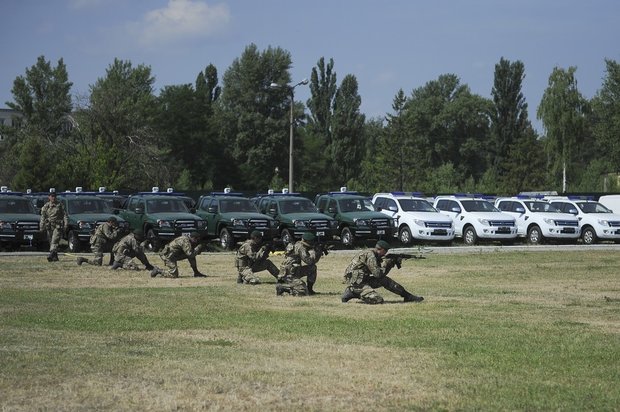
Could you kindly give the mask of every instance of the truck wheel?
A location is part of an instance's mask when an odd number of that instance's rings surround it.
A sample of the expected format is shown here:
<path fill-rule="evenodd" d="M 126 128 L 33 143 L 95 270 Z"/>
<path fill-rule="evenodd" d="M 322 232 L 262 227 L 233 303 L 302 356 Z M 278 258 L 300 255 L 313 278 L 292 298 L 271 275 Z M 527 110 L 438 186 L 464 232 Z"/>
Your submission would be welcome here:
<path fill-rule="evenodd" d="M 160 249 L 160 242 L 155 233 L 153 229 L 149 229 L 146 236 L 147 240 L 147 249 L 152 252 L 158 252 Z"/>
<path fill-rule="evenodd" d="M 466 245 L 475 245 L 477 242 L 477 235 L 474 228 L 471 226 L 469 226 L 464 229 L 463 234 L 463 240 Z"/>
<path fill-rule="evenodd" d="M 411 244 L 413 240 L 411 232 L 408 226 L 404 226 L 400 231 L 399 235 L 399 239 L 402 245 L 407 245 Z"/>
<path fill-rule="evenodd" d="M 227 228 L 223 228 L 220 232 L 219 238 L 220 244 L 221 247 L 227 250 L 232 250 L 234 245 L 234 238 L 232 232 Z"/>
<path fill-rule="evenodd" d="M 531 244 L 541 244 L 543 240 L 542 234 L 540 228 L 536 225 L 534 225 L 528 229 L 527 238 L 528 242 Z"/>
<path fill-rule="evenodd" d="M 70 231 L 68 235 L 68 247 L 69 251 L 73 253 L 80 252 L 82 248 L 82 245 L 76 232 L 72 231 Z"/>
<path fill-rule="evenodd" d="M 281 233 L 281 239 L 285 247 L 289 244 L 294 242 L 295 241 L 293 236 L 288 229 L 284 229 Z"/>
<path fill-rule="evenodd" d="M 341 234 L 341 241 L 344 246 L 348 247 L 352 247 L 354 244 L 354 238 L 351 231 L 348 227 L 346 227 L 342 229 Z"/>
<path fill-rule="evenodd" d="M 591 227 L 587 227 L 583 229 L 582 235 L 582 239 L 585 244 L 592 244 L 596 243 L 597 239 L 597 236 L 595 230 Z"/>

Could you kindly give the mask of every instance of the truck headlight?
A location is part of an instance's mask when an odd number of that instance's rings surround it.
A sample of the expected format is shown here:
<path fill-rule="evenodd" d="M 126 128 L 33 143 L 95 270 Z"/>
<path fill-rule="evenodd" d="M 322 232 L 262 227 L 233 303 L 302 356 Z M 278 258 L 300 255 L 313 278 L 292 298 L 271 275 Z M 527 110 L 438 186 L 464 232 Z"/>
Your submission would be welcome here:
<path fill-rule="evenodd" d="M 482 225 L 486 226 L 490 226 L 489 220 L 488 219 L 480 218 L 478 220 Z"/>
<path fill-rule="evenodd" d="M 295 228 L 305 228 L 308 226 L 308 222 L 304 220 L 293 220 L 293 224 Z"/>
<path fill-rule="evenodd" d="M 90 222 L 84 221 L 78 221 L 77 224 L 78 228 L 81 229 L 91 229 L 92 226 Z"/>
<path fill-rule="evenodd" d="M 171 221 L 163 220 L 158 220 L 158 226 L 161 228 L 172 228 L 173 226 L 172 222 Z"/>
<path fill-rule="evenodd" d="M 355 219 L 354 221 L 357 226 L 369 226 L 368 221 L 365 219 Z"/>

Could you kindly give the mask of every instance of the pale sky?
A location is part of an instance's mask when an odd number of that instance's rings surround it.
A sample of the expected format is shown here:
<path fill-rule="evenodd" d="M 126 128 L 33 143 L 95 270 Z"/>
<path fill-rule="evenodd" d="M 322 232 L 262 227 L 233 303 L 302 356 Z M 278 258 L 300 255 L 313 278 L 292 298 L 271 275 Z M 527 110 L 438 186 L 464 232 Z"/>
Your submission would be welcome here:
<path fill-rule="evenodd" d="M 575 66 L 579 89 L 586 98 L 592 98 L 601 86 L 605 71 L 604 58 L 620 61 L 620 1 L 616 0 L 383 0 L 318 0 L 312 1 L 274 0 L 1 0 L 0 5 L 0 108 L 12 99 L 11 90 L 14 79 L 35 63 L 41 54 L 55 66 L 59 58 L 64 58 L 75 95 L 85 95 L 115 58 L 131 61 L 134 66 L 144 64 L 151 67 L 157 90 L 168 85 L 194 83 L 197 74 L 211 63 L 217 68 L 220 81 L 225 71 L 250 43 L 255 43 L 261 51 L 270 46 L 282 48 L 290 52 L 293 60 L 292 79 L 296 82 L 309 77 L 312 69 L 321 57 L 334 59 L 338 83 L 348 74 L 356 75 L 362 100 L 361 111 L 368 117 L 381 117 L 390 112 L 394 96 L 401 87 L 406 94 L 443 74 L 454 73 L 477 94 L 490 98 L 495 65 L 503 57 L 511 61 L 521 60 L 525 66 L 524 94 L 529 107 L 529 116 L 538 130 L 543 130 L 535 119 L 537 108 L 553 68 Z M 296 99 L 305 103 L 309 95 L 308 87 L 301 86 L 296 89 Z"/>

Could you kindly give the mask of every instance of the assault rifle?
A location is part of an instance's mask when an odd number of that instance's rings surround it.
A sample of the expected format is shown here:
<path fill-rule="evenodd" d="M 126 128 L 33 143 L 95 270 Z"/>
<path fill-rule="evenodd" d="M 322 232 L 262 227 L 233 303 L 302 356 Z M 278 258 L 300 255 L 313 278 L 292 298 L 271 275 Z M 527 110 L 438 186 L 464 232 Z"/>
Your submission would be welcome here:
<path fill-rule="evenodd" d="M 323 243 L 319 242 L 315 246 L 317 250 L 318 250 L 325 256 L 329 255 L 329 251 L 334 249 L 339 242 L 329 241 Z"/>
<path fill-rule="evenodd" d="M 395 262 L 395 266 L 399 269 L 401 269 L 402 263 L 403 260 L 412 259 L 425 259 L 427 258 L 423 255 L 418 255 L 402 253 L 388 253 L 383 257 L 386 259 L 393 259 Z"/>

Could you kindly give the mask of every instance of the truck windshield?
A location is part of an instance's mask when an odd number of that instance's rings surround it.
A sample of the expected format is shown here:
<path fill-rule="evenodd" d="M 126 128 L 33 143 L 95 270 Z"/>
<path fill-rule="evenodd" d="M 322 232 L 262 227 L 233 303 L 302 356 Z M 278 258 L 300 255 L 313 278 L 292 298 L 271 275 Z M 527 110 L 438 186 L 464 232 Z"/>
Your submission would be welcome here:
<path fill-rule="evenodd" d="M 97 213 L 112 213 L 111 207 L 109 205 L 105 200 L 101 199 L 67 199 L 68 207 L 67 209 L 70 214 Z"/>
<path fill-rule="evenodd" d="M 527 208 L 532 212 L 539 212 L 560 213 L 560 210 L 558 209 L 554 206 L 546 202 L 542 201 L 527 201 L 525 202 L 524 202 Z"/>
<path fill-rule="evenodd" d="M 305 199 L 301 199 L 297 200 L 281 200 L 280 205 L 281 213 L 287 214 L 290 213 L 312 213 L 317 212 L 317 210 L 313 203 L 309 200 Z"/>
<path fill-rule="evenodd" d="M 13 214 L 18 214 L 27 213 L 34 214 L 36 213 L 32 204 L 28 199 L 0 199 L 0 213 Z"/>
<path fill-rule="evenodd" d="M 499 210 L 493 206 L 490 202 L 482 200 L 461 200 L 464 209 L 468 212 L 499 212 Z"/>
<path fill-rule="evenodd" d="M 343 199 L 338 201 L 339 203 L 340 209 L 342 213 L 360 211 L 374 211 L 375 209 L 371 201 L 364 199 Z"/>
<path fill-rule="evenodd" d="M 147 211 L 150 213 L 188 212 L 188 208 L 182 199 L 152 199 L 146 201 Z"/>
<path fill-rule="evenodd" d="M 248 212 L 257 213 L 258 211 L 253 203 L 248 199 L 229 199 L 225 200 L 220 200 L 220 210 L 222 213 L 239 212 Z"/>
<path fill-rule="evenodd" d="M 427 201 L 419 199 L 400 199 L 399 202 L 403 211 L 410 212 L 437 212 L 437 210 Z"/>
<path fill-rule="evenodd" d="M 581 203 L 577 203 L 578 207 L 585 213 L 613 213 L 612 211 L 603 205 L 597 202 L 579 202 Z"/>

